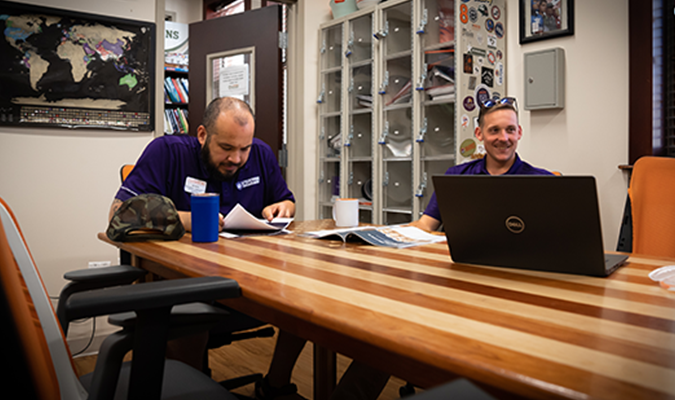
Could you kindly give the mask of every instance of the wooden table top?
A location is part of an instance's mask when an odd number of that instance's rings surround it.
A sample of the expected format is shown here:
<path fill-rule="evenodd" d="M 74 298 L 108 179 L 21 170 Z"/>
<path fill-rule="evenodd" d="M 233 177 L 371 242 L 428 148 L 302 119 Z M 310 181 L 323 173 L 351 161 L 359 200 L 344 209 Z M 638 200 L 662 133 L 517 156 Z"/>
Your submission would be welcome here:
<path fill-rule="evenodd" d="M 99 233 L 101 239 L 126 250 L 143 260 L 139 265 L 165 277 L 217 275 L 238 280 L 243 296 L 227 304 L 336 351 L 363 361 L 424 387 L 441 383 L 458 374 L 531 398 L 675 399 L 675 292 L 667 292 L 646 275 L 657 267 L 675 263 L 675 259 L 659 259 L 632 255 L 627 264 L 608 278 L 602 278 L 457 264 L 451 262 L 445 243 L 402 249 L 395 249 L 299 237 L 295 234 L 225 239 L 205 244 L 192 243 L 188 233 L 179 241 L 158 242 L 114 243 Z M 332 221 L 294 222 L 290 228 L 295 232 L 332 228 Z"/>

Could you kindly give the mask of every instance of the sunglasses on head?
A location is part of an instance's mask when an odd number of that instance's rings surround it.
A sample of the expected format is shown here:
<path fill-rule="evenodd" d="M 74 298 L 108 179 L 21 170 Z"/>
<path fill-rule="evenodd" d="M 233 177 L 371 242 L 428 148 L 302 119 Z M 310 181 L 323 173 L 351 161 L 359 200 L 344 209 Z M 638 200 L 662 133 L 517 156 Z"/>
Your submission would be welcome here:
<path fill-rule="evenodd" d="M 517 113 L 518 109 L 516 98 L 510 97 L 505 97 L 500 99 L 490 99 L 483 101 L 480 105 L 481 111 L 487 110 L 495 106 L 500 105 L 506 104 L 512 106 Z"/>
<path fill-rule="evenodd" d="M 481 102 L 480 106 L 482 110 L 487 110 L 495 106 L 500 105 L 506 104 L 512 106 L 518 112 L 517 100 L 512 97 L 505 97 L 500 99 L 489 99 Z"/>

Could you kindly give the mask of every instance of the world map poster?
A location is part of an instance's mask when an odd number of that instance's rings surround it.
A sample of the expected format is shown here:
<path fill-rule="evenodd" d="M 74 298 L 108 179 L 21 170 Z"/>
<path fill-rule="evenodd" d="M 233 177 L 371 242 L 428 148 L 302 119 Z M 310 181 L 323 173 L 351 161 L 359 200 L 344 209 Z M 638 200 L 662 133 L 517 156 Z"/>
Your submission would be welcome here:
<path fill-rule="evenodd" d="M 154 128 L 155 23 L 105 17 L 43 7 L 37 7 L 0 0 L 0 121 L 0 125 L 54 126 L 72 128 L 102 128 L 150 131 Z"/>

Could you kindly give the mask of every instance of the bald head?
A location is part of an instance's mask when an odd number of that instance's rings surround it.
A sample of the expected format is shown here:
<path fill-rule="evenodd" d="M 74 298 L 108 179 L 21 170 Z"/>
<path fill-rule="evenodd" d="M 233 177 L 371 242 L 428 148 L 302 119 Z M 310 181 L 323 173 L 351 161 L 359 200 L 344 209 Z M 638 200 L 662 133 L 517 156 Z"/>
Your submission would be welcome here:
<path fill-rule="evenodd" d="M 209 133 L 213 132 L 216 122 L 221 114 L 225 114 L 229 117 L 231 117 L 236 124 L 243 126 L 247 124 L 254 116 L 250 106 L 245 102 L 235 98 L 229 97 L 221 97 L 212 101 L 207 107 L 204 113 L 202 125 L 204 126 Z"/>

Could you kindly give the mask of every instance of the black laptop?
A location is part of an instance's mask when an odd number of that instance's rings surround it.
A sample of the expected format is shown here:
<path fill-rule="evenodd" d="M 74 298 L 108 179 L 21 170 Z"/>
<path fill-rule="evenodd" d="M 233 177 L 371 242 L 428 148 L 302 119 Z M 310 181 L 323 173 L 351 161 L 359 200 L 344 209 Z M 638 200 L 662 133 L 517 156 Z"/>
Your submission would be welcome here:
<path fill-rule="evenodd" d="M 604 253 L 595 178 L 590 176 L 498 176 L 476 175 L 445 175 L 432 177 L 451 257 L 453 262 L 606 277 L 624 263 L 628 256 Z"/>

